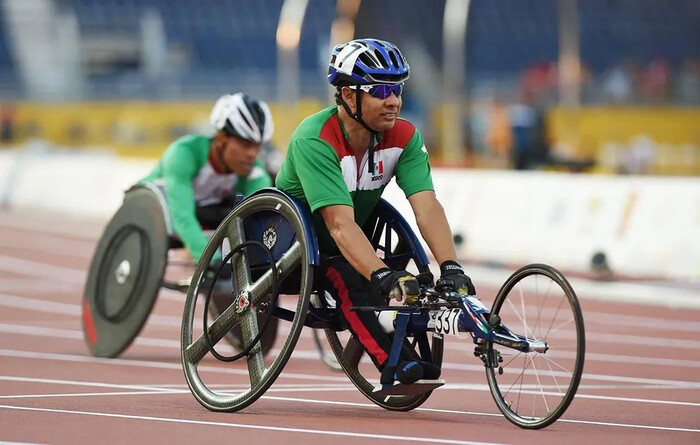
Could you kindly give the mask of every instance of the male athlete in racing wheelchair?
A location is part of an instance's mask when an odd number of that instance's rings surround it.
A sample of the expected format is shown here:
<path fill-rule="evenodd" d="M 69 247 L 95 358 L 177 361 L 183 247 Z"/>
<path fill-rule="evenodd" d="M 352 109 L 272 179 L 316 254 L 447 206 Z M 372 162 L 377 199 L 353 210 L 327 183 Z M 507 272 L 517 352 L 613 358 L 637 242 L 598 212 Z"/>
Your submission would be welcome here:
<path fill-rule="evenodd" d="M 457 262 L 449 224 L 433 190 L 427 153 L 420 133 L 407 121 L 398 119 L 403 85 L 409 74 L 408 63 L 392 43 L 373 39 L 362 39 L 335 46 L 329 68 L 329 82 L 336 87 L 337 105 L 323 110 L 304 120 L 293 134 L 274 189 L 261 190 L 239 204 L 213 233 L 193 276 L 184 309 L 181 340 L 183 368 L 192 393 L 203 406 L 216 411 L 238 411 L 258 399 L 278 376 L 291 354 L 303 326 L 324 329 L 333 352 L 349 378 L 366 397 L 386 409 L 406 411 L 421 405 L 435 388 L 443 384 L 440 380 L 444 335 L 470 332 L 476 345 L 475 354 L 484 362 L 494 398 L 508 419 L 524 428 L 541 428 L 559 418 L 574 396 L 583 367 L 583 323 L 576 297 L 565 279 L 556 271 L 544 265 L 530 265 L 516 272 L 500 290 L 491 313 L 476 299 L 474 286 Z M 563 323 L 576 325 L 575 361 L 564 366 L 566 384 L 558 384 L 562 397 L 555 403 L 545 401 L 545 414 L 520 415 L 518 407 L 511 407 L 508 390 L 502 391 L 503 359 L 496 344 L 524 353 L 545 354 L 550 346 L 527 329 L 519 336 L 500 322 L 510 291 L 530 276 L 545 276 L 558 286 L 573 316 Z M 226 240 L 232 246 L 221 267 L 232 267 L 234 303 L 209 325 L 207 318 L 208 295 L 204 303 L 202 328 L 196 329 L 197 294 L 214 254 Z M 229 391 L 218 392 L 206 386 L 199 364 L 208 352 L 222 361 L 246 360 L 251 387 L 234 394 Z M 426 256 L 405 220 L 380 195 L 394 175 L 412 206 L 420 232 L 440 265 L 441 277 L 434 287 Z M 291 321 L 290 331 L 277 355 L 266 356 L 258 343 L 272 317 Z M 233 327 L 239 325 L 245 347 L 241 353 L 227 358 L 216 352 L 215 344 Z M 359 365 L 365 352 L 379 371 L 379 387 L 365 377 Z M 299 295 L 293 311 L 283 307 L 279 294 Z M 384 313 L 395 314 L 393 325 L 386 330 L 377 318 Z M 420 273 L 418 278 L 404 269 L 412 259 Z M 344 345 L 336 334 L 347 329 L 353 334 Z M 388 306 L 392 297 L 406 306 Z M 427 332 L 433 332 L 432 345 L 428 341 Z"/>
<path fill-rule="evenodd" d="M 422 378 L 437 379 L 441 370 L 432 363 L 418 360 L 405 351 L 397 366 L 386 366 L 392 344 L 373 312 L 349 310 L 353 306 L 384 306 L 389 298 L 414 303 L 420 290 L 416 278 L 404 270 L 391 270 L 377 255 L 361 229 L 378 202 L 383 190 L 394 176 L 411 204 L 421 234 L 439 263 L 443 278 L 449 278 L 457 289 L 474 296 L 475 291 L 470 279 L 456 262 L 456 253 L 446 215 L 433 190 L 427 152 L 421 135 L 410 122 L 398 118 L 402 103 L 401 93 L 409 74 L 409 66 L 398 48 L 389 42 L 373 39 L 360 39 L 336 46 L 332 53 L 328 74 L 329 81 L 336 89 L 336 104 L 306 119 L 294 133 L 276 183 L 277 187 L 306 203 L 315 215 L 314 226 L 323 257 L 321 267 L 325 280 L 323 287 L 336 300 L 351 330 L 382 374 L 381 383 L 397 381 L 408 385 Z"/>
<path fill-rule="evenodd" d="M 116 357 L 129 345 L 146 321 L 161 286 L 177 289 L 181 287 L 178 283 L 163 281 L 169 249 L 184 247 L 194 261 L 198 260 L 208 241 L 204 229 L 214 229 L 233 208 L 237 200 L 271 184 L 271 178 L 257 159 L 262 145 L 269 141 L 273 132 L 273 120 L 267 104 L 246 94 L 240 93 L 222 95 L 215 103 L 209 119 L 215 132 L 214 136 L 191 134 L 179 138 L 168 147 L 150 173 L 125 193 L 124 202 L 107 226 L 99 242 L 91 264 L 84 296 L 83 320 L 86 342 L 92 355 L 103 357 Z M 215 315 L 219 305 L 228 305 L 228 295 L 211 305 Z M 265 338 L 266 349 L 271 348 L 275 332 Z M 236 336 L 226 337 L 235 346 Z"/>

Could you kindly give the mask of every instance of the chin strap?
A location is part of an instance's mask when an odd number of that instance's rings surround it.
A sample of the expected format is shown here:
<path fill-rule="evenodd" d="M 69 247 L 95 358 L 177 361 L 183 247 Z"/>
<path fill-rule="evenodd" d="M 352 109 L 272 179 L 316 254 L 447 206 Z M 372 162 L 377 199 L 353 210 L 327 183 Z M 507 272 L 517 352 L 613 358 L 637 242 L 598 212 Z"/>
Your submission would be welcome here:
<path fill-rule="evenodd" d="M 336 103 L 342 106 L 348 115 L 355 120 L 370 133 L 370 140 L 367 148 L 368 152 L 368 173 L 374 173 L 374 146 L 378 132 L 369 127 L 362 119 L 361 102 L 361 96 L 364 92 L 358 88 L 356 91 L 356 108 L 357 112 L 353 113 L 346 102 L 342 98 L 339 91 L 336 97 Z"/>

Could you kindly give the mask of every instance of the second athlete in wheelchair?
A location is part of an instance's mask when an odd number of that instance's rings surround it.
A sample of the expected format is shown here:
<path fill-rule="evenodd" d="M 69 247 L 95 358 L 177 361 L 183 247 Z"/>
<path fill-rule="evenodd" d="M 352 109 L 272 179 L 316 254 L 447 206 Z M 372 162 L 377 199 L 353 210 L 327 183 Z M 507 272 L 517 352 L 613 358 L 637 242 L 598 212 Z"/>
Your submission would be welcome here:
<path fill-rule="evenodd" d="M 477 354 L 486 366 L 489 385 L 500 408 L 512 422 L 526 428 L 541 428 L 556 420 L 567 407 L 576 391 L 583 366 L 583 324 L 575 294 L 561 274 L 546 266 L 536 265 L 520 269 L 504 286 L 495 301 L 492 315 L 475 297 L 475 287 L 457 260 L 449 223 L 433 189 L 428 154 L 421 133 L 409 122 L 399 118 L 402 90 L 411 70 L 396 45 L 375 39 L 357 39 L 334 47 L 327 78 L 336 89 L 336 104 L 305 119 L 294 132 L 276 182 L 277 189 L 261 190 L 239 204 L 214 232 L 195 271 L 185 304 L 182 326 L 182 361 L 189 387 L 198 401 L 211 410 L 236 412 L 259 398 L 278 376 L 290 356 L 303 325 L 325 329 L 331 347 L 346 374 L 359 390 L 375 403 L 387 409 L 406 411 L 419 406 L 440 383 L 415 391 L 417 381 L 440 378 L 444 334 L 467 329 L 481 332 L 473 336 Z M 576 328 L 575 359 L 559 391 L 562 399 L 554 404 L 544 402 L 544 414 L 521 415 L 505 401 L 509 388 L 501 394 L 497 374 L 503 374 L 501 354 L 493 346 L 494 342 L 524 352 L 546 353 L 548 345 L 527 331 L 520 337 L 502 325 L 497 314 L 512 288 L 530 275 L 547 276 L 563 293 Z M 202 277 L 225 240 L 232 249 L 225 257 L 223 267 L 232 267 L 235 302 L 208 325 L 206 301 L 201 336 L 196 334 L 195 315 Z M 236 394 L 212 390 L 205 383 L 199 365 L 207 352 L 227 361 L 245 357 L 251 387 Z M 380 196 L 393 177 L 406 195 L 425 243 L 441 266 L 438 284 L 433 291 L 433 277 L 429 275 L 427 258 L 405 220 Z M 276 356 L 266 358 L 258 342 L 271 316 L 291 321 L 290 330 Z M 214 346 L 235 325 L 240 325 L 244 347 L 242 353 L 226 358 L 217 353 Z M 362 374 L 357 365 L 365 352 L 377 369 L 378 387 Z M 299 295 L 293 311 L 278 306 L 280 292 Z M 377 316 L 391 309 L 396 316 L 394 333 L 385 329 Z M 421 273 L 418 278 L 404 269 L 412 259 Z M 344 345 L 336 334 L 346 328 L 353 334 Z M 434 333 L 431 347 L 425 334 L 429 327 Z M 414 344 L 405 339 L 407 331 L 414 337 Z M 392 299 L 405 305 L 388 306 Z M 462 314 L 459 324 L 451 315 Z M 444 322 L 452 327 L 435 328 Z M 312 308 L 311 294 L 317 297 Z"/>

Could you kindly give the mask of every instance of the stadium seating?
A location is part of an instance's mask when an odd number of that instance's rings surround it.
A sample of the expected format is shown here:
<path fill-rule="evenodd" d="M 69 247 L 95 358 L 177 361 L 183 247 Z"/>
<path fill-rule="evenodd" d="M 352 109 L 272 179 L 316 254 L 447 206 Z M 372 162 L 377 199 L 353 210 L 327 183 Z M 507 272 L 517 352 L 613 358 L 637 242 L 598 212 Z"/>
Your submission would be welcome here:
<path fill-rule="evenodd" d="M 111 92 L 124 96 L 146 96 L 162 93 L 164 89 L 181 98 L 210 96 L 214 92 L 244 83 L 268 96 L 274 94 L 277 78 L 276 31 L 283 0 L 55 0 L 58 9 L 75 13 L 82 38 L 103 37 L 129 37 L 136 40 L 140 32 L 140 21 L 146 10 L 156 11 L 162 22 L 168 48 L 181 56 L 179 64 L 156 83 L 161 89 L 155 89 L 136 67 L 131 67 L 133 72 L 87 73 L 87 96 Z M 644 64 L 661 54 L 675 70 L 688 58 L 700 58 L 700 3 L 696 0 L 587 0 L 578 2 L 582 61 L 595 74 L 610 69 L 630 57 Z M 471 6 L 467 37 L 467 77 L 471 80 L 515 77 L 525 68 L 537 63 L 557 61 L 558 55 L 558 17 L 556 0 L 473 0 Z M 356 35 L 385 38 L 401 45 L 421 45 L 437 68 L 442 64 L 442 25 L 445 0 L 384 0 L 362 2 L 357 19 Z M 309 0 L 299 47 L 302 93 L 322 98 L 327 92 L 322 86 L 331 26 L 337 2 L 331 0 Z M 0 84 L 17 79 L 17 67 L 13 61 L 4 11 L 0 10 Z"/>

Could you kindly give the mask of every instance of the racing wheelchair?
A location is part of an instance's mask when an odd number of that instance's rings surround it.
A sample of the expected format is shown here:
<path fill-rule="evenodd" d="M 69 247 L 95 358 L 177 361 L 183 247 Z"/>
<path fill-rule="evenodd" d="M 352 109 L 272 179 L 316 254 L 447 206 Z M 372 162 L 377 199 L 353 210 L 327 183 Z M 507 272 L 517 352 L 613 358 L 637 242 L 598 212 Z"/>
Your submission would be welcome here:
<path fill-rule="evenodd" d="M 167 266 L 177 265 L 192 269 L 196 263 L 189 261 L 168 260 L 168 251 L 184 247 L 173 228 L 165 196 L 161 188 L 153 184 L 139 184 L 126 191 L 123 203 L 107 225 L 98 243 L 91 262 L 83 296 L 82 322 L 85 340 L 91 354 L 96 357 L 111 358 L 118 357 L 134 340 L 145 324 L 161 288 L 165 288 L 185 293 L 190 284 L 165 279 Z M 209 279 L 203 288 L 211 289 L 212 301 L 209 309 L 214 318 L 233 302 L 230 286 L 226 287 L 226 281 L 213 279 L 209 270 Z M 272 349 L 276 337 L 277 319 L 273 319 L 261 342 L 264 353 Z M 240 330 L 233 329 L 224 337 L 236 350 L 242 349 Z"/>
<path fill-rule="evenodd" d="M 348 327 L 339 310 L 313 279 L 321 260 L 309 210 L 292 197 L 276 189 L 265 189 L 250 196 L 235 208 L 213 233 L 192 277 L 184 307 L 181 331 L 181 361 L 188 385 L 196 400 L 209 410 L 233 412 L 243 409 L 261 397 L 277 378 L 292 354 L 304 326 L 323 331 L 339 365 L 357 389 L 374 403 L 388 410 L 409 411 L 423 404 L 434 390 L 444 384 L 444 380 L 423 380 L 410 385 L 377 383 L 379 372 L 363 358 L 364 350 L 353 335 L 342 337 Z M 509 421 L 522 428 L 537 429 L 550 425 L 564 413 L 576 394 L 584 365 L 585 337 L 582 313 L 575 293 L 561 273 L 546 265 L 530 264 L 513 273 L 500 288 L 489 311 L 475 296 L 456 294 L 448 281 L 440 280 L 434 285 L 425 252 L 403 217 L 390 204 L 381 200 L 363 230 L 381 258 L 392 269 L 406 268 L 409 262 L 416 268 L 421 289 L 421 298 L 415 306 L 354 307 L 350 310 L 368 310 L 388 315 L 392 325 L 386 329 L 394 339 L 388 365 L 397 364 L 400 349 L 408 344 L 421 359 L 443 367 L 443 372 L 461 368 L 443 362 L 446 336 L 455 336 L 473 347 L 473 353 L 483 364 L 491 394 L 498 408 Z M 200 289 L 215 252 L 226 242 L 231 246 L 221 266 L 232 267 L 233 303 L 212 320 L 208 319 L 210 295 Z M 245 374 L 249 378 L 247 384 L 226 387 L 207 355 L 226 362 L 243 360 L 247 368 L 226 368 L 229 372 Z M 286 336 L 278 349 L 265 354 L 259 340 L 275 318 L 288 321 Z M 244 347 L 237 355 L 224 356 L 215 350 L 217 344 L 234 327 L 239 327 Z M 472 355 L 462 348 L 457 356 Z"/>

